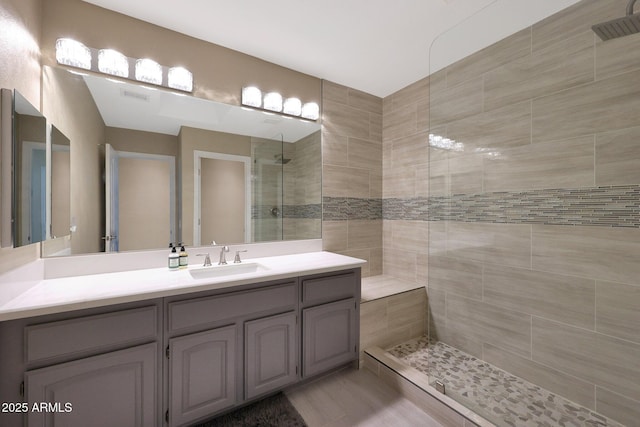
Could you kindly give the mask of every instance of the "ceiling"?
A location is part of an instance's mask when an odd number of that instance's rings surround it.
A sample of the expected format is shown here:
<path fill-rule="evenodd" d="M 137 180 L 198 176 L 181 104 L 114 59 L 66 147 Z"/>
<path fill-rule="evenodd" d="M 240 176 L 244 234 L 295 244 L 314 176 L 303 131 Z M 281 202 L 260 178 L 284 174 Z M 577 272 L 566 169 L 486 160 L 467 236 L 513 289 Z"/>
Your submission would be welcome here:
<path fill-rule="evenodd" d="M 92 74 L 83 74 L 83 78 L 93 98 L 106 126 L 172 135 L 177 135 L 183 126 L 260 138 L 282 140 L 286 142 L 295 142 L 320 129 L 318 123 L 221 103 L 144 86 L 119 80 L 115 80 Z"/>
<path fill-rule="evenodd" d="M 134 17 L 160 26 L 245 53 L 279 65 L 354 88 L 381 97 L 385 97 L 443 67 L 573 4 L 579 0 L 291 0 L 135 0 L 84 0 L 90 3 Z"/>

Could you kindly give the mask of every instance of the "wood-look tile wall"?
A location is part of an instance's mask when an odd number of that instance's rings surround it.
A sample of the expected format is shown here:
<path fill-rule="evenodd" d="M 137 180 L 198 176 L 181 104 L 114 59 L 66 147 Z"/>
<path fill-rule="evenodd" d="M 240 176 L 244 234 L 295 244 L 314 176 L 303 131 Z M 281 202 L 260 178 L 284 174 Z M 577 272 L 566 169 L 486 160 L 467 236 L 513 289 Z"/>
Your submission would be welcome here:
<path fill-rule="evenodd" d="M 584 0 L 453 65 L 384 99 L 383 165 L 384 201 L 441 197 L 471 200 L 451 218 L 427 217 L 430 221 L 403 218 L 398 207 L 384 214 L 384 273 L 428 283 L 430 332 L 433 336 L 537 384 L 628 425 L 637 425 L 640 415 L 640 229 L 636 222 L 616 221 L 622 205 L 602 199 L 602 221 L 586 221 L 580 207 L 555 207 L 554 221 L 527 221 L 521 213 L 537 204 L 534 197 L 574 189 L 584 194 L 612 191 L 615 186 L 640 187 L 640 34 L 603 43 L 590 29 L 591 25 L 624 15 L 627 0 Z M 429 147 L 428 132 L 465 144 L 460 152 Z M 505 216 L 482 220 L 477 216 L 488 204 L 499 202 L 503 191 Z M 639 217 L 637 193 L 621 201 L 625 215 Z M 524 207 L 506 200 L 518 193 L 535 195 Z M 430 112 L 429 121 L 419 113 Z"/>
<path fill-rule="evenodd" d="M 382 214 L 380 201 L 382 196 L 382 99 L 335 83 L 323 81 L 323 116 L 322 145 L 323 167 L 322 189 L 324 210 L 322 227 L 323 247 L 327 250 L 367 260 L 362 272 L 364 277 L 382 274 Z M 347 209 L 347 214 L 337 215 L 333 212 L 328 212 L 333 206 L 350 205 L 377 207 L 377 212 L 370 212 L 365 215 L 353 209 Z"/>

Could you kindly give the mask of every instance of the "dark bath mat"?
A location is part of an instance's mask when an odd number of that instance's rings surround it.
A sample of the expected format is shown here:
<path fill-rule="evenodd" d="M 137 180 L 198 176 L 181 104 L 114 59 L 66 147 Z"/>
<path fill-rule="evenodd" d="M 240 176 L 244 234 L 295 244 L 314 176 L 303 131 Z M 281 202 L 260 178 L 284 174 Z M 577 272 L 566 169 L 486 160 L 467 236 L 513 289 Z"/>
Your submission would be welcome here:
<path fill-rule="evenodd" d="M 294 407 L 289 401 L 283 393 L 279 393 L 219 417 L 193 427 L 306 427 L 307 425 Z"/>

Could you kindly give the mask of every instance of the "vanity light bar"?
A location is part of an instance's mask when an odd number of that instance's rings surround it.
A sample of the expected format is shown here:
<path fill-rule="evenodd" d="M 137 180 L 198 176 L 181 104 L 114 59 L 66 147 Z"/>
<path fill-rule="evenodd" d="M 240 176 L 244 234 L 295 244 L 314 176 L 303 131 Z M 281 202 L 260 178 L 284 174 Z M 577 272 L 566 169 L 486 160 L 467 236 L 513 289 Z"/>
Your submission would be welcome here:
<path fill-rule="evenodd" d="M 291 97 L 283 100 L 282 95 L 277 92 L 270 92 L 263 95 L 260 89 L 254 86 L 247 86 L 242 89 L 241 104 L 245 106 L 263 110 L 301 118 L 314 121 L 319 119 L 319 105 L 314 102 L 310 102 L 303 105 L 299 98 Z"/>
<path fill-rule="evenodd" d="M 75 40 L 67 38 L 61 38 L 56 41 L 56 60 L 60 64 L 138 81 L 144 83 L 187 92 L 193 92 L 193 74 L 184 67 L 165 67 L 148 58 L 139 59 L 127 57 L 119 52 L 112 49 L 96 49 L 90 48 Z"/>

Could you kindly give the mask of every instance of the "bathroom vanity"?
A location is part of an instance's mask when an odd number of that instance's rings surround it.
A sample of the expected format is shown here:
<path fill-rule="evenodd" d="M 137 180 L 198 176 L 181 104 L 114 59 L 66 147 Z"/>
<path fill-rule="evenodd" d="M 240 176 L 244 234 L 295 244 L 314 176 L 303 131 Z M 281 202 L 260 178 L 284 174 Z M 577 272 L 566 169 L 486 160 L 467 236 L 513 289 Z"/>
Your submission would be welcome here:
<path fill-rule="evenodd" d="M 5 407 L 0 417 L 3 426 L 71 426 L 104 425 L 133 426 L 190 425 L 356 360 L 359 352 L 360 260 L 323 252 L 266 258 L 259 261 L 265 268 L 253 273 L 194 279 L 189 271 L 172 272 L 156 269 L 45 280 L 32 286 L 11 303 L 0 306 L 0 318 L 13 318 L 0 322 L 0 400 Z M 148 277 L 138 293 L 99 289 L 105 281 L 114 281 L 114 289 L 125 289 L 128 281 L 140 274 Z M 49 306 L 38 305 L 38 294 L 57 294 L 57 302 Z M 153 278 L 166 276 L 166 282 L 150 288 Z M 64 302 L 59 292 L 67 292 L 69 298 Z M 82 282 L 87 289 L 86 296 L 80 290 Z M 305 265 L 304 257 L 315 260 Z M 91 308 L 73 309 L 88 304 Z"/>

